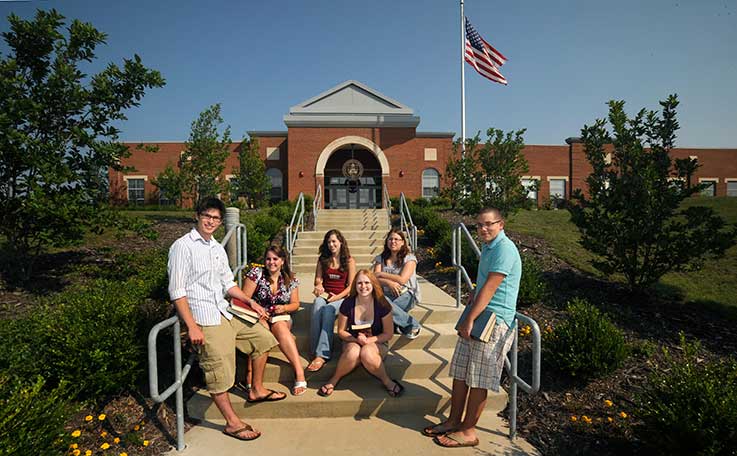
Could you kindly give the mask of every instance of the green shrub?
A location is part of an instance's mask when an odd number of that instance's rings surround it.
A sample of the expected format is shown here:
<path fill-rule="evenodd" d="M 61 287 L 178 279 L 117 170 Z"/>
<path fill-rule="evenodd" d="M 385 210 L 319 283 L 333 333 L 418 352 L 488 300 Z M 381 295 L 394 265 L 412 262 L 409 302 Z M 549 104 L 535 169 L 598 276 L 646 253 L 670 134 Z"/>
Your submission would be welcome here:
<path fill-rule="evenodd" d="M 522 273 L 518 298 L 518 303 L 522 305 L 530 305 L 538 303 L 544 300 L 548 293 L 547 285 L 542 276 L 542 269 L 537 259 L 530 255 L 522 254 Z"/>
<path fill-rule="evenodd" d="M 434 216 L 429 219 L 424 227 L 425 231 L 425 235 L 426 241 L 430 244 L 437 242 L 445 233 L 450 233 L 452 228 L 450 223 L 443 218 L 438 216 Z"/>
<path fill-rule="evenodd" d="M 600 310 L 583 299 L 575 297 L 567 306 L 568 318 L 552 330 L 542 345 L 545 351 L 544 359 L 551 367 L 573 378 L 582 379 L 587 379 L 607 374 L 620 366 L 629 354 L 629 349 L 625 342 L 623 334 Z"/>
<path fill-rule="evenodd" d="M 134 386 L 142 380 L 146 359 L 146 338 L 151 327 L 166 316 L 169 311 L 169 305 L 166 299 L 166 256 L 162 253 L 138 255 L 139 264 L 127 280 L 97 278 L 81 286 L 75 286 L 38 303 L 36 311 L 27 317 L 0 322 L 0 337 L 14 349 L 0 351 L 0 370 L 22 378 L 44 377 L 49 385 L 58 385 L 66 382 L 73 386 L 78 398 L 84 400 L 98 400 L 105 396 Z"/>
<path fill-rule="evenodd" d="M 295 206 L 292 202 L 288 201 L 283 201 L 269 207 L 266 212 L 270 216 L 278 220 L 282 223 L 288 225 L 290 221 L 294 211 Z"/>
<path fill-rule="evenodd" d="M 418 197 L 418 198 L 414 200 L 409 203 L 417 207 L 424 208 L 429 207 L 431 203 L 430 204 L 430 200 L 422 197 Z"/>
<path fill-rule="evenodd" d="M 430 205 L 435 208 L 438 209 L 446 210 L 451 208 L 451 202 L 449 198 L 440 196 L 438 196 L 431 199 L 430 200 Z"/>
<path fill-rule="evenodd" d="M 665 356 L 665 365 L 653 372 L 643 390 L 636 398 L 637 414 L 644 423 L 640 429 L 643 440 L 652 446 L 653 450 L 664 454 L 703 455 L 737 455 L 737 362 L 733 359 L 705 362 L 698 357 L 699 342 L 687 343 L 682 333 L 680 345 L 683 351 L 684 359 L 675 359 L 666 349 Z"/>
<path fill-rule="evenodd" d="M 49 391 L 43 390 L 44 380 L 40 377 L 31 383 L 2 375 L 0 379 L 0 456 L 33 456 L 51 454 L 63 454 L 69 443 L 59 437 L 64 433 L 63 425 L 74 411 L 67 398 L 68 391 L 65 384 Z"/>

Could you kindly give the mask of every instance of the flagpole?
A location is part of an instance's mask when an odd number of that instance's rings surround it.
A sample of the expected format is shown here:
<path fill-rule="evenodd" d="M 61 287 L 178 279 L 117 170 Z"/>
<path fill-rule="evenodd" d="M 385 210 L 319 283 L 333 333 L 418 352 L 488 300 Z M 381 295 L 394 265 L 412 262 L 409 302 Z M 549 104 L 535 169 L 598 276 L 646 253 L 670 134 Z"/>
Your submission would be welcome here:
<path fill-rule="evenodd" d="M 460 0 L 461 37 L 461 53 L 460 55 L 461 75 L 461 147 L 462 157 L 465 157 L 466 122 L 465 119 L 465 67 L 464 63 L 465 49 L 465 25 L 464 4 L 464 0 Z"/>

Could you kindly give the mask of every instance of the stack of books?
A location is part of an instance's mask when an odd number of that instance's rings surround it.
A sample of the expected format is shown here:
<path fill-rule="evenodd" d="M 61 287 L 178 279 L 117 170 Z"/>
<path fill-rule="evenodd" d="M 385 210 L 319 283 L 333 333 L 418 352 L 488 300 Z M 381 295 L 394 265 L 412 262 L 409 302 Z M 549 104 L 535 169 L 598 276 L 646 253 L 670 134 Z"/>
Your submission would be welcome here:
<path fill-rule="evenodd" d="M 489 342 L 496 322 L 496 313 L 486 307 L 481 314 L 474 320 L 473 326 L 471 332 L 471 337 L 483 342 Z M 467 305 L 462 314 L 455 327 L 457 331 L 460 325 L 465 319 L 472 307 L 471 305 Z"/>

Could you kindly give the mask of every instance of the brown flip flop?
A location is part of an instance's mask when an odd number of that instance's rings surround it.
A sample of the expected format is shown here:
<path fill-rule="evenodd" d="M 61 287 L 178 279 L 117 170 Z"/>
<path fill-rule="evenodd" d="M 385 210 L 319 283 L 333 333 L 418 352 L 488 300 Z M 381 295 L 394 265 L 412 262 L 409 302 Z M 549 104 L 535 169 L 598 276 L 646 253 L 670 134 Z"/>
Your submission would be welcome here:
<path fill-rule="evenodd" d="M 272 402 L 274 402 L 286 399 L 287 396 L 286 393 L 281 393 L 270 389 L 268 394 L 262 397 L 254 399 L 247 398 L 246 401 L 249 403 Z"/>
<path fill-rule="evenodd" d="M 248 424 L 241 428 L 234 431 L 228 431 L 227 429 L 223 429 L 223 434 L 234 438 L 243 441 L 249 441 L 254 440 L 260 437 L 261 433 L 255 430 Z M 244 437 L 240 435 L 243 431 L 255 432 L 257 433 L 255 437 Z"/>
<path fill-rule="evenodd" d="M 449 433 L 442 436 L 435 436 L 433 439 L 434 442 L 440 446 L 447 448 L 474 447 L 480 444 L 479 443 L 478 437 L 472 441 L 463 440 L 462 436 L 457 433 Z M 444 443 L 439 439 L 443 436 L 451 441 L 453 443 Z"/>
<path fill-rule="evenodd" d="M 318 391 L 318 395 L 325 397 L 327 397 L 331 395 L 334 391 L 334 385 L 329 383 L 322 385 Z"/>
<path fill-rule="evenodd" d="M 439 427 L 446 423 L 445 422 L 435 425 L 427 426 L 422 430 L 422 434 L 429 437 L 434 437 L 442 435 L 449 433 L 455 432 L 457 430 L 454 428 L 450 428 L 445 431 L 441 431 L 437 429 Z"/>

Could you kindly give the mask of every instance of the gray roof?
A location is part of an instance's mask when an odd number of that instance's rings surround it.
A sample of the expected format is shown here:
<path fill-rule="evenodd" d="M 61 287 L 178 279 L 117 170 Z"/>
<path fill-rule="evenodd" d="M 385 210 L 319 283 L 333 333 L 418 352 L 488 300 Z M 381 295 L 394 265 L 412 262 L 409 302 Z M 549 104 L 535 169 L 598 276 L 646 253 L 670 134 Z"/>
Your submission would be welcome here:
<path fill-rule="evenodd" d="M 407 127 L 416 128 L 420 121 L 420 117 L 414 115 L 414 110 L 357 81 L 348 80 L 318 95 L 290 108 L 288 115 L 284 116 L 284 122 L 289 127 Z"/>

